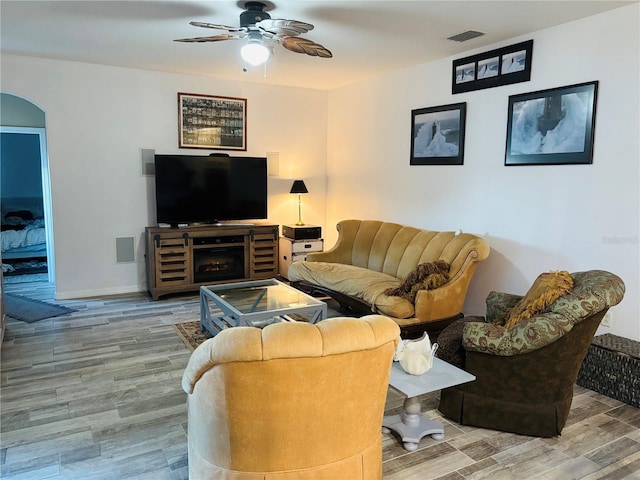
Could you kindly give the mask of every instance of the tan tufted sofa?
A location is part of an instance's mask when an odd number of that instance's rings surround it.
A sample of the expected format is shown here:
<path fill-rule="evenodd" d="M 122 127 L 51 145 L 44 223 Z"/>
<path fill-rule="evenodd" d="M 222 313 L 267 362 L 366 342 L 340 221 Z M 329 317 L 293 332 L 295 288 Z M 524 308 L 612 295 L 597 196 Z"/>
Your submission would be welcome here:
<path fill-rule="evenodd" d="M 471 278 L 479 262 L 487 258 L 491 249 L 481 237 L 465 233 L 429 231 L 382 221 L 352 219 L 339 222 L 337 228 L 339 235 L 336 245 L 328 251 L 308 254 L 306 262 L 294 262 L 289 268 L 288 276 L 293 285 L 308 292 L 323 292 L 335 298 L 347 309 L 380 313 L 392 317 L 401 326 L 403 338 L 417 336 L 425 330 L 435 332 L 460 317 Z M 384 291 L 388 288 L 397 287 L 418 264 L 443 260 L 450 264 L 450 280 L 440 288 L 418 291 L 414 304 L 401 297 L 385 295 Z"/>
<path fill-rule="evenodd" d="M 390 370 L 399 332 L 397 324 L 385 316 L 370 315 L 362 318 L 331 318 L 318 323 L 286 322 L 270 325 L 261 330 L 253 327 L 238 327 L 224 330 L 198 347 L 191 356 L 182 380 L 183 389 L 188 393 L 188 450 L 189 478 L 201 480 L 214 479 L 241 480 L 382 479 L 381 429 Z"/>

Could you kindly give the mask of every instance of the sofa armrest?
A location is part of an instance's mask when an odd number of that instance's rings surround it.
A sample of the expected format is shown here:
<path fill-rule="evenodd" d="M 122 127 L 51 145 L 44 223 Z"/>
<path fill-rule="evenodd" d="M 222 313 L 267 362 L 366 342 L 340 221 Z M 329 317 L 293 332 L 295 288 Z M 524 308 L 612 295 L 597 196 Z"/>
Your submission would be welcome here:
<path fill-rule="evenodd" d="M 486 314 L 487 322 L 492 322 L 505 316 L 508 310 L 514 307 L 522 297 L 522 296 L 501 292 L 491 291 L 486 298 Z"/>
<path fill-rule="evenodd" d="M 484 323 L 484 317 L 470 316 L 453 322 L 443 329 L 439 334 L 437 338 L 438 347 L 436 351 L 436 356 L 450 364 L 465 370 L 465 362 L 466 352 L 462 344 L 464 325 L 470 322 L 477 322 Z"/>
<path fill-rule="evenodd" d="M 555 313 L 548 313 L 534 316 L 521 322 L 512 328 L 506 328 L 501 325 L 490 323 L 468 323 L 464 325 L 462 343 L 466 351 L 474 351 L 499 356 L 512 356 L 527 353 L 541 348 L 555 341 L 563 336 L 573 328 L 573 323 L 565 316 Z"/>
<path fill-rule="evenodd" d="M 335 226 L 338 233 L 338 237 L 335 245 L 331 248 L 322 252 L 309 253 L 307 256 L 307 261 L 317 262 L 338 263 L 349 265 L 353 264 L 352 259 L 355 240 L 362 222 L 358 220 L 342 220 Z"/>
<path fill-rule="evenodd" d="M 422 321 L 429 321 L 433 320 L 453 317 L 461 313 L 463 309 L 467 290 L 473 274 L 478 264 L 476 261 L 470 260 L 466 263 L 466 268 L 462 269 L 446 283 L 438 288 L 419 290 L 416 295 L 415 302 L 415 317 Z"/>

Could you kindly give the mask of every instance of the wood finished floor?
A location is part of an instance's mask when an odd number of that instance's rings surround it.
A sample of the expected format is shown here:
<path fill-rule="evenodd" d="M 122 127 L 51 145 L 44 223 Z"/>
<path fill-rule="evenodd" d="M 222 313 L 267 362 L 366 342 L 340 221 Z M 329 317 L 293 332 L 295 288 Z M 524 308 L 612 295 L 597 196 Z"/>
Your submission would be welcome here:
<path fill-rule="evenodd" d="M 181 376 L 190 354 L 171 324 L 200 318 L 197 296 L 183 296 L 152 302 L 144 293 L 56 302 L 77 309 L 74 313 L 29 324 L 9 318 L 2 347 L 1 398 L 0 476 L 4 479 L 184 479 L 188 478 L 186 396 L 180 388 Z M 452 480 L 473 479 L 640 479 L 640 410 L 576 385 L 569 421 L 560 438 L 542 439 L 456 425 L 442 418 L 437 410 L 438 393 L 420 397 L 425 415 L 445 423 L 445 441 L 423 438 L 416 452 L 405 451 L 394 434 L 383 434 L 383 472 L 385 480 L 428 479 Z M 46 283 L 6 284 L 6 291 L 53 302 L 53 287 Z M 403 398 L 390 389 L 386 409 L 387 414 L 400 412 Z"/>

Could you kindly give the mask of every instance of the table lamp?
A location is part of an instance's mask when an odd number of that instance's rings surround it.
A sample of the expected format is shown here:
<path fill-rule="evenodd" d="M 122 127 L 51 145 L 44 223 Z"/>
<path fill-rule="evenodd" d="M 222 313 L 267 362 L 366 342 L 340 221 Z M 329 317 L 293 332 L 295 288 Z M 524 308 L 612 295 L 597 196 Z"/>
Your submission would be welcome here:
<path fill-rule="evenodd" d="M 306 186 L 303 180 L 295 180 L 292 185 L 290 192 L 290 194 L 298 194 L 298 210 L 299 216 L 298 221 L 295 225 L 304 225 L 301 219 L 301 194 L 305 194 L 309 192 L 308 191 Z"/>

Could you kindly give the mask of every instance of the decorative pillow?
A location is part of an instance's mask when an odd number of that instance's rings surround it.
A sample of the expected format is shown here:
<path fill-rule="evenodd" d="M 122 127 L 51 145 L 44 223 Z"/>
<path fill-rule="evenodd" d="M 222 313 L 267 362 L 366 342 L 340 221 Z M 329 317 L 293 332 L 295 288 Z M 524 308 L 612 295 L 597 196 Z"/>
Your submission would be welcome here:
<path fill-rule="evenodd" d="M 512 308 L 507 312 L 504 325 L 507 328 L 511 328 L 523 320 L 544 312 L 546 308 L 562 296 L 570 292 L 573 287 L 573 279 L 567 271 L 554 271 L 539 275 L 532 286 L 524 297 Z"/>
<path fill-rule="evenodd" d="M 441 259 L 435 262 L 418 264 L 415 269 L 407 275 L 407 276 L 399 286 L 385 290 L 385 294 L 391 296 L 398 296 L 406 299 L 412 303 L 414 303 L 417 292 L 423 289 L 435 289 L 445 284 L 449 279 L 449 273 L 450 265 Z"/>

